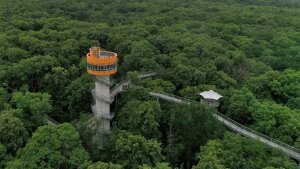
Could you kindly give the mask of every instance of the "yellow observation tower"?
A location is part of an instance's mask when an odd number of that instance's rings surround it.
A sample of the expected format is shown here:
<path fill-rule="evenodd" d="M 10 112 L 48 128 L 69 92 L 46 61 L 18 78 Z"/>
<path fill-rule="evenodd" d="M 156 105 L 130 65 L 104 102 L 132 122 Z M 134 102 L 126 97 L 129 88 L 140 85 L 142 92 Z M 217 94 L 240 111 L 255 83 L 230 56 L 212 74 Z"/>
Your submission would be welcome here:
<path fill-rule="evenodd" d="M 110 75 L 117 73 L 117 54 L 113 52 L 107 51 L 101 51 L 99 47 L 92 47 L 87 55 L 87 72 L 94 76 L 95 84 L 95 88 L 91 92 L 93 96 L 95 101 L 92 105 L 93 114 L 101 120 L 101 125 L 104 132 L 110 132 L 110 121 L 113 117 L 114 114 L 110 112 L 110 105 L 113 101 L 113 99 L 110 95 Z"/>

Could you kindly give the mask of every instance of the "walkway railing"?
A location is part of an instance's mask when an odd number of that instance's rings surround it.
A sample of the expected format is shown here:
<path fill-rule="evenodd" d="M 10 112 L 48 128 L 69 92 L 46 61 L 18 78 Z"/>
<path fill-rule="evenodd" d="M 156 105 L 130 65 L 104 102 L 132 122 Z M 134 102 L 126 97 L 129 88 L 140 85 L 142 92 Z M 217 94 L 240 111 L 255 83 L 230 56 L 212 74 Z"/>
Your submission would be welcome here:
<path fill-rule="evenodd" d="M 226 116 L 225 115 L 218 112 L 217 112 L 212 115 L 217 119 L 217 120 L 221 122 L 232 130 L 241 134 L 247 137 L 255 139 L 272 147 L 280 149 L 286 153 L 291 157 L 300 161 L 300 150 L 287 144 L 258 132 L 254 130 L 242 125 Z M 181 97 L 172 95 L 173 94 L 169 94 L 158 92 L 150 92 L 149 94 L 152 96 L 162 99 L 170 101 L 173 101 L 177 103 L 187 103 L 196 102 L 196 103 L 201 104 L 200 102 L 197 102 L 193 100 L 186 99 Z"/>
<path fill-rule="evenodd" d="M 58 125 L 60 123 L 56 121 L 55 120 L 48 116 L 47 119 L 48 124 Z"/>
<path fill-rule="evenodd" d="M 128 79 L 126 79 L 122 81 L 115 85 L 111 90 L 111 92 L 110 97 L 114 97 L 117 93 L 122 91 L 123 86 L 129 84 L 130 82 L 130 80 Z"/>
<path fill-rule="evenodd" d="M 155 72 L 142 72 L 139 76 L 139 78 L 145 78 L 157 75 L 157 73 Z"/>
<path fill-rule="evenodd" d="M 159 98 L 167 100 L 176 102 L 180 103 L 189 104 L 193 102 L 195 103 L 199 103 L 197 102 L 196 101 L 185 98 L 171 94 L 163 92 L 155 91 L 151 91 L 149 94 L 149 95 Z"/>
<path fill-rule="evenodd" d="M 118 93 L 123 91 L 123 86 L 125 85 L 129 85 L 131 80 L 130 79 L 126 79 L 116 84 L 111 90 L 111 97 L 113 97 Z M 142 79 L 143 78 L 145 78 L 157 75 L 157 73 L 155 72 L 143 72 L 145 73 L 141 73 L 138 77 Z"/>

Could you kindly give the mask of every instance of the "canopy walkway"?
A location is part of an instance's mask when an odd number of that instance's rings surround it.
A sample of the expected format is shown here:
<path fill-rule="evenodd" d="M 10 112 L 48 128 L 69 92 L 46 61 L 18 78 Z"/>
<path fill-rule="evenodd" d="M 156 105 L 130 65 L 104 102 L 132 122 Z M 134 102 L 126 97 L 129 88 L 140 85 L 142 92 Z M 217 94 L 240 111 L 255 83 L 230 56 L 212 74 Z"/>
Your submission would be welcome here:
<path fill-rule="evenodd" d="M 212 115 L 216 118 L 216 119 L 235 132 L 245 136 L 259 141 L 267 145 L 281 150 L 290 156 L 290 157 L 300 161 L 300 150 L 287 144 L 277 140 L 258 132 L 247 127 L 242 125 L 226 116 L 218 112 L 217 112 Z M 161 99 L 172 102 L 183 104 L 187 104 L 194 103 L 201 104 L 201 103 L 174 95 L 160 92 L 155 92 L 153 91 L 148 94 L 159 99 Z M 131 83 L 130 80 L 127 79 L 117 84 L 112 88 L 110 96 L 112 100 L 118 93 L 126 91 Z M 157 74 L 153 72 L 150 72 L 139 75 L 139 78 L 143 78 L 150 77 L 155 75 Z M 53 125 L 59 124 L 59 123 L 49 117 L 48 118 L 48 123 L 51 124 L 55 124 Z"/>
<path fill-rule="evenodd" d="M 131 84 L 131 83 L 130 79 L 126 79 L 122 81 L 114 86 L 111 90 L 111 92 L 110 97 L 113 98 L 119 93 L 122 92 L 126 91 L 128 88 L 129 84 Z M 157 73 L 155 72 L 147 72 L 145 73 L 141 73 L 138 77 L 141 79 L 157 75 Z"/>
<path fill-rule="evenodd" d="M 240 134 L 245 136 L 259 141 L 269 146 L 280 149 L 291 157 L 299 161 L 300 161 L 300 150 L 287 144 L 267 136 L 254 130 L 242 125 L 226 116 L 218 112 L 217 112 L 213 114 L 213 115 L 216 119 L 222 123 L 230 129 Z M 200 104 L 202 103 L 198 102 L 179 97 L 174 95 L 158 92 L 150 92 L 149 94 L 154 97 L 165 100 L 182 104 L 191 104 L 189 103 L 194 102 Z"/>

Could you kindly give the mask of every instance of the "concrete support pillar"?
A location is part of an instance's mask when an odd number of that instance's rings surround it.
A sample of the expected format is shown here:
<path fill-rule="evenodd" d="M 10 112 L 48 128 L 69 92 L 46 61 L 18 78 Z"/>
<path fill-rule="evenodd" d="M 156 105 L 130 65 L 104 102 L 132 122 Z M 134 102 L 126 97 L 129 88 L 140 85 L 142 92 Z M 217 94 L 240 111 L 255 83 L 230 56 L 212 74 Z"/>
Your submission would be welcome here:
<path fill-rule="evenodd" d="M 100 118 L 101 122 L 101 127 L 105 133 L 110 131 L 110 122 L 111 118 L 110 111 L 110 86 L 105 82 L 109 82 L 109 75 L 105 76 L 96 76 L 95 79 L 95 94 L 97 99 L 96 100 L 96 113 L 95 115 Z"/>

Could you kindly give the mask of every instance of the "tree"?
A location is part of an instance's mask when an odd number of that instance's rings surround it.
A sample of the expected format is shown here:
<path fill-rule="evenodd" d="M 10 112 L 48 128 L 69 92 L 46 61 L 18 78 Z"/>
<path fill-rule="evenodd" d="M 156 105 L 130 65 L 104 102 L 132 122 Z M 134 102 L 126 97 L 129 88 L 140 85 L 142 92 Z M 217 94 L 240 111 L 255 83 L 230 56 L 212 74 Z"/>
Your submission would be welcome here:
<path fill-rule="evenodd" d="M 126 70 L 138 70 L 143 67 L 147 69 L 148 68 L 150 67 L 151 69 L 151 66 L 144 65 L 142 64 L 147 64 L 148 62 L 153 63 L 152 65 L 153 67 L 156 63 L 155 60 L 148 59 L 150 58 L 158 53 L 157 49 L 151 44 L 146 40 L 141 40 L 141 41 L 134 43 L 132 46 L 130 54 L 128 55 L 124 58 L 124 62 Z M 142 60 L 141 58 L 142 56 Z"/>
<path fill-rule="evenodd" d="M 28 137 L 28 133 L 21 120 L 15 117 L 11 114 L 2 112 L 1 114 L 0 112 L 0 136 L 1 134 L 0 140 L 0 144 L 1 144 L 6 147 L 8 153 L 15 155 L 18 149 L 24 146 L 26 142 Z"/>
<path fill-rule="evenodd" d="M 20 62 L 12 64 L 12 65 L 8 67 L 5 73 L 5 81 L 6 79 L 8 85 L 12 88 L 18 88 L 25 84 L 29 86 L 30 91 L 39 91 L 40 85 L 40 81 L 46 72 L 49 72 L 52 68 L 53 67 L 58 65 L 58 63 L 55 57 L 49 56 L 36 56 L 26 59 L 22 59 Z"/>
<path fill-rule="evenodd" d="M 51 114 L 51 118 L 59 119 L 59 121 L 65 121 L 69 114 L 65 113 L 68 109 L 67 110 L 68 103 L 66 99 L 66 89 L 71 82 L 73 78 L 78 76 L 78 68 L 74 65 L 70 66 L 69 70 L 66 69 L 62 67 L 53 67 L 50 72 L 46 73 L 44 77 L 41 80 L 40 87 L 42 92 L 46 92 L 50 94 L 52 96 L 53 104 L 53 110 Z"/>
<path fill-rule="evenodd" d="M 211 85 L 199 84 L 201 85 L 193 86 L 188 86 L 179 91 L 180 95 L 184 97 L 185 98 L 193 100 L 197 100 L 199 101 L 201 96 L 200 96 L 199 92 L 200 93 L 207 90 L 211 90 L 218 91 L 218 90 L 215 85 Z"/>
<path fill-rule="evenodd" d="M 104 138 L 103 134 L 99 131 L 100 121 L 97 117 L 94 117 L 90 114 L 81 114 L 79 118 L 79 119 L 76 120 L 72 122 L 79 134 L 83 144 L 83 147 L 88 151 L 90 155 L 92 160 L 95 161 L 99 160 L 103 154 L 103 149 L 106 148 L 104 142 Z"/>
<path fill-rule="evenodd" d="M 8 48 L 6 53 L 6 57 L 8 61 L 13 62 L 17 62 L 23 59 L 25 59 L 29 57 L 28 52 L 24 50 L 19 48 L 14 47 L 12 48 Z"/>
<path fill-rule="evenodd" d="M 240 90 L 232 90 L 226 95 L 222 98 L 222 109 L 226 115 L 227 115 L 231 118 L 243 124 L 251 124 L 253 120 L 252 117 L 252 113 L 249 109 L 249 107 L 253 105 L 257 101 L 254 95 L 247 88 L 243 88 Z"/>
<path fill-rule="evenodd" d="M 295 112 L 287 107 L 269 101 L 265 101 L 265 102 L 255 104 L 250 107 L 250 111 L 253 112 L 252 114 L 254 121 L 253 126 L 252 124 L 253 129 L 268 135 L 271 137 L 276 138 L 282 141 L 292 145 L 297 140 L 295 139 L 299 138 L 300 128 L 299 117 L 296 112 Z"/>
<path fill-rule="evenodd" d="M 78 115 L 83 112 L 90 112 L 91 110 L 90 106 L 86 105 L 91 105 L 92 101 L 91 90 L 93 83 L 91 77 L 87 74 L 85 74 L 73 81 L 71 83 L 67 88 L 66 91 L 66 96 L 65 96 L 67 99 L 69 115 L 68 113 L 64 119 L 67 120 L 71 120 L 76 118 L 80 116 Z"/>
<path fill-rule="evenodd" d="M 148 166 L 150 165 L 145 165 L 145 164 L 141 166 L 139 166 L 139 169 L 171 169 L 171 168 L 168 163 L 158 163 L 158 165 L 157 163 L 155 167 Z"/>
<path fill-rule="evenodd" d="M 150 80 L 152 79 L 147 79 L 143 81 L 143 86 L 146 88 L 148 88 L 152 90 L 161 92 L 172 93 L 175 91 L 175 87 L 170 81 L 166 81 L 161 79 Z"/>
<path fill-rule="evenodd" d="M 4 109 L 8 109 L 10 106 L 8 103 L 8 97 L 7 99 L 8 94 L 7 92 L 4 88 L 0 87 L 0 111 Z"/>
<path fill-rule="evenodd" d="M 226 132 L 223 140 L 212 140 L 208 141 L 206 145 L 201 148 L 201 151 L 198 156 L 199 162 L 197 166 L 192 169 L 205 168 L 211 168 L 213 167 L 222 169 L 229 168 L 243 168 L 254 169 L 267 167 L 282 168 L 286 168 L 297 169 L 297 164 L 292 161 L 288 156 L 281 151 L 277 149 L 272 149 L 261 143 L 253 140 Z"/>
<path fill-rule="evenodd" d="M 286 103 L 289 99 L 297 97 L 300 97 L 300 86 L 299 88 L 300 82 L 300 71 L 288 70 L 286 70 L 279 74 L 278 78 L 274 79 L 270 84 L 271 84 L 271 90 L 273 93 L 273 99 L 281 103 Z"/>
<path fill-rule="evenodd" d="M 69 124 L 65 123 L 60 125 L 48 125 L 40 127 L 34 132 L 31 138 L 23 149 L 19 151 L 16 159 L 7 163 L 7 169 L 16 169 L 29 168 L 33 169 L 44 168 L 69 168 L 74 169 L 85 163 L 89 159 L 88 154 L 83 148 L 78 134 L 73 126 Z"/>
<path fill-rule="evenodd" d="M 52 107 L 50 97 L 50 95 L 46 93 L 39 93 L 23 92 L 25 93 L 19 92 L 14 92 L 11 101 L 15 108 L 22 110 L 22 112 L 16 114 L 16 117 L 20 118 L 24 123 L 25 126 L 30 130 L 32 130 L 39 126 L 43 125 L 45 122 L 47 115 L 51 113 Z"/>
<path fill-rule="evenodd" d="M 122 169 L 123 167 L 121 165 L 117 164 L 109 163 L 105 163 L 100 161 L 96 163 L 94 163 L 92 164 L 87 167 L 87 169 Z"/>
<path fill-rule="evenodd" d="M 117 115 L 118 120 L 117 123 L 117 127 L 123 130 L 127 130 L 129 132 L 139 135 L 141 135 L 148 139 L 153 138 L 160 138 L 161 134 L 158 128 L 159 128 L 159 123 L 161 115 L 161 112 L 160 107 L 158 103 L 154 101 L 142 101 L 132 100 L 128 102 L 127 102 Z"/>
<path fill-rule="evenodd" d="M 169 104 L 169 109 L 164 117 L 165 118 L 169 117 L 168 121 L 168 125 L 169 129 L 167 135 L 169 139 L 165 149 L 166 153 L 166 157 L 170 162 L 173 167 L 179 160 L 179 158 L 184 158 L 184 163 L 187 168 L 192 167 L 189 165 L 193 162 L 195 153 L 196 153 L 195 149 L 200 146 L 205 144 L 208 139 L 213 139 L 219 137 L 222 133 L 224 129 L 214 118 L 211 114 L 215 111 L 209 107 L 205 105 L 199 104 L 195 104 L 183 105 L 173 104 Z"/>
<path fill-rule="evenodd" d="M 200 161 L 198 162 L 197 166 L 193 166 L 193 168 L 191 169 L 226 169 L 226 167 L 225 166 L 220 163 L 222 162 L 218 159 L 219 158 L 211 154 L 207 154 L 202 156 Z"/>
<path fill-rule="evenodd" d="M 3 168 L 4 168 L 6 163 L 5 158 L 6 156 L 7 158 L 6 151 L 6 147 L 4 145 L 0 144 L 0 167 Z"/>
<path fill-rule="evenodd" d="M 173 68 L 172 76 L 170 77 L 172 80 L 172 82 L 178 86 L 186 86 L 190 83 L 191 83 L 193 77 L 193 73 L 194 69 L 192 67 L 181 64 L 177 64 L 175 68 Z"/>
<path fill-rule="evenodd" d="M 134 135 L 128 132 L 120 131 L 113 136 L 111 140 L 111 144 L 112 158 L 114 162 L 120 164 L 124 166 L 124 168 L 138 168 L 139 165 L 145 164 L 151 166 L 155 166 L 155 164 L 160 163 L 163 158 L 163 157 L 161 153 L 162 150 L 159 143 L 155 140 L 147 140 L 142 136 L 138 135 Z"/>

